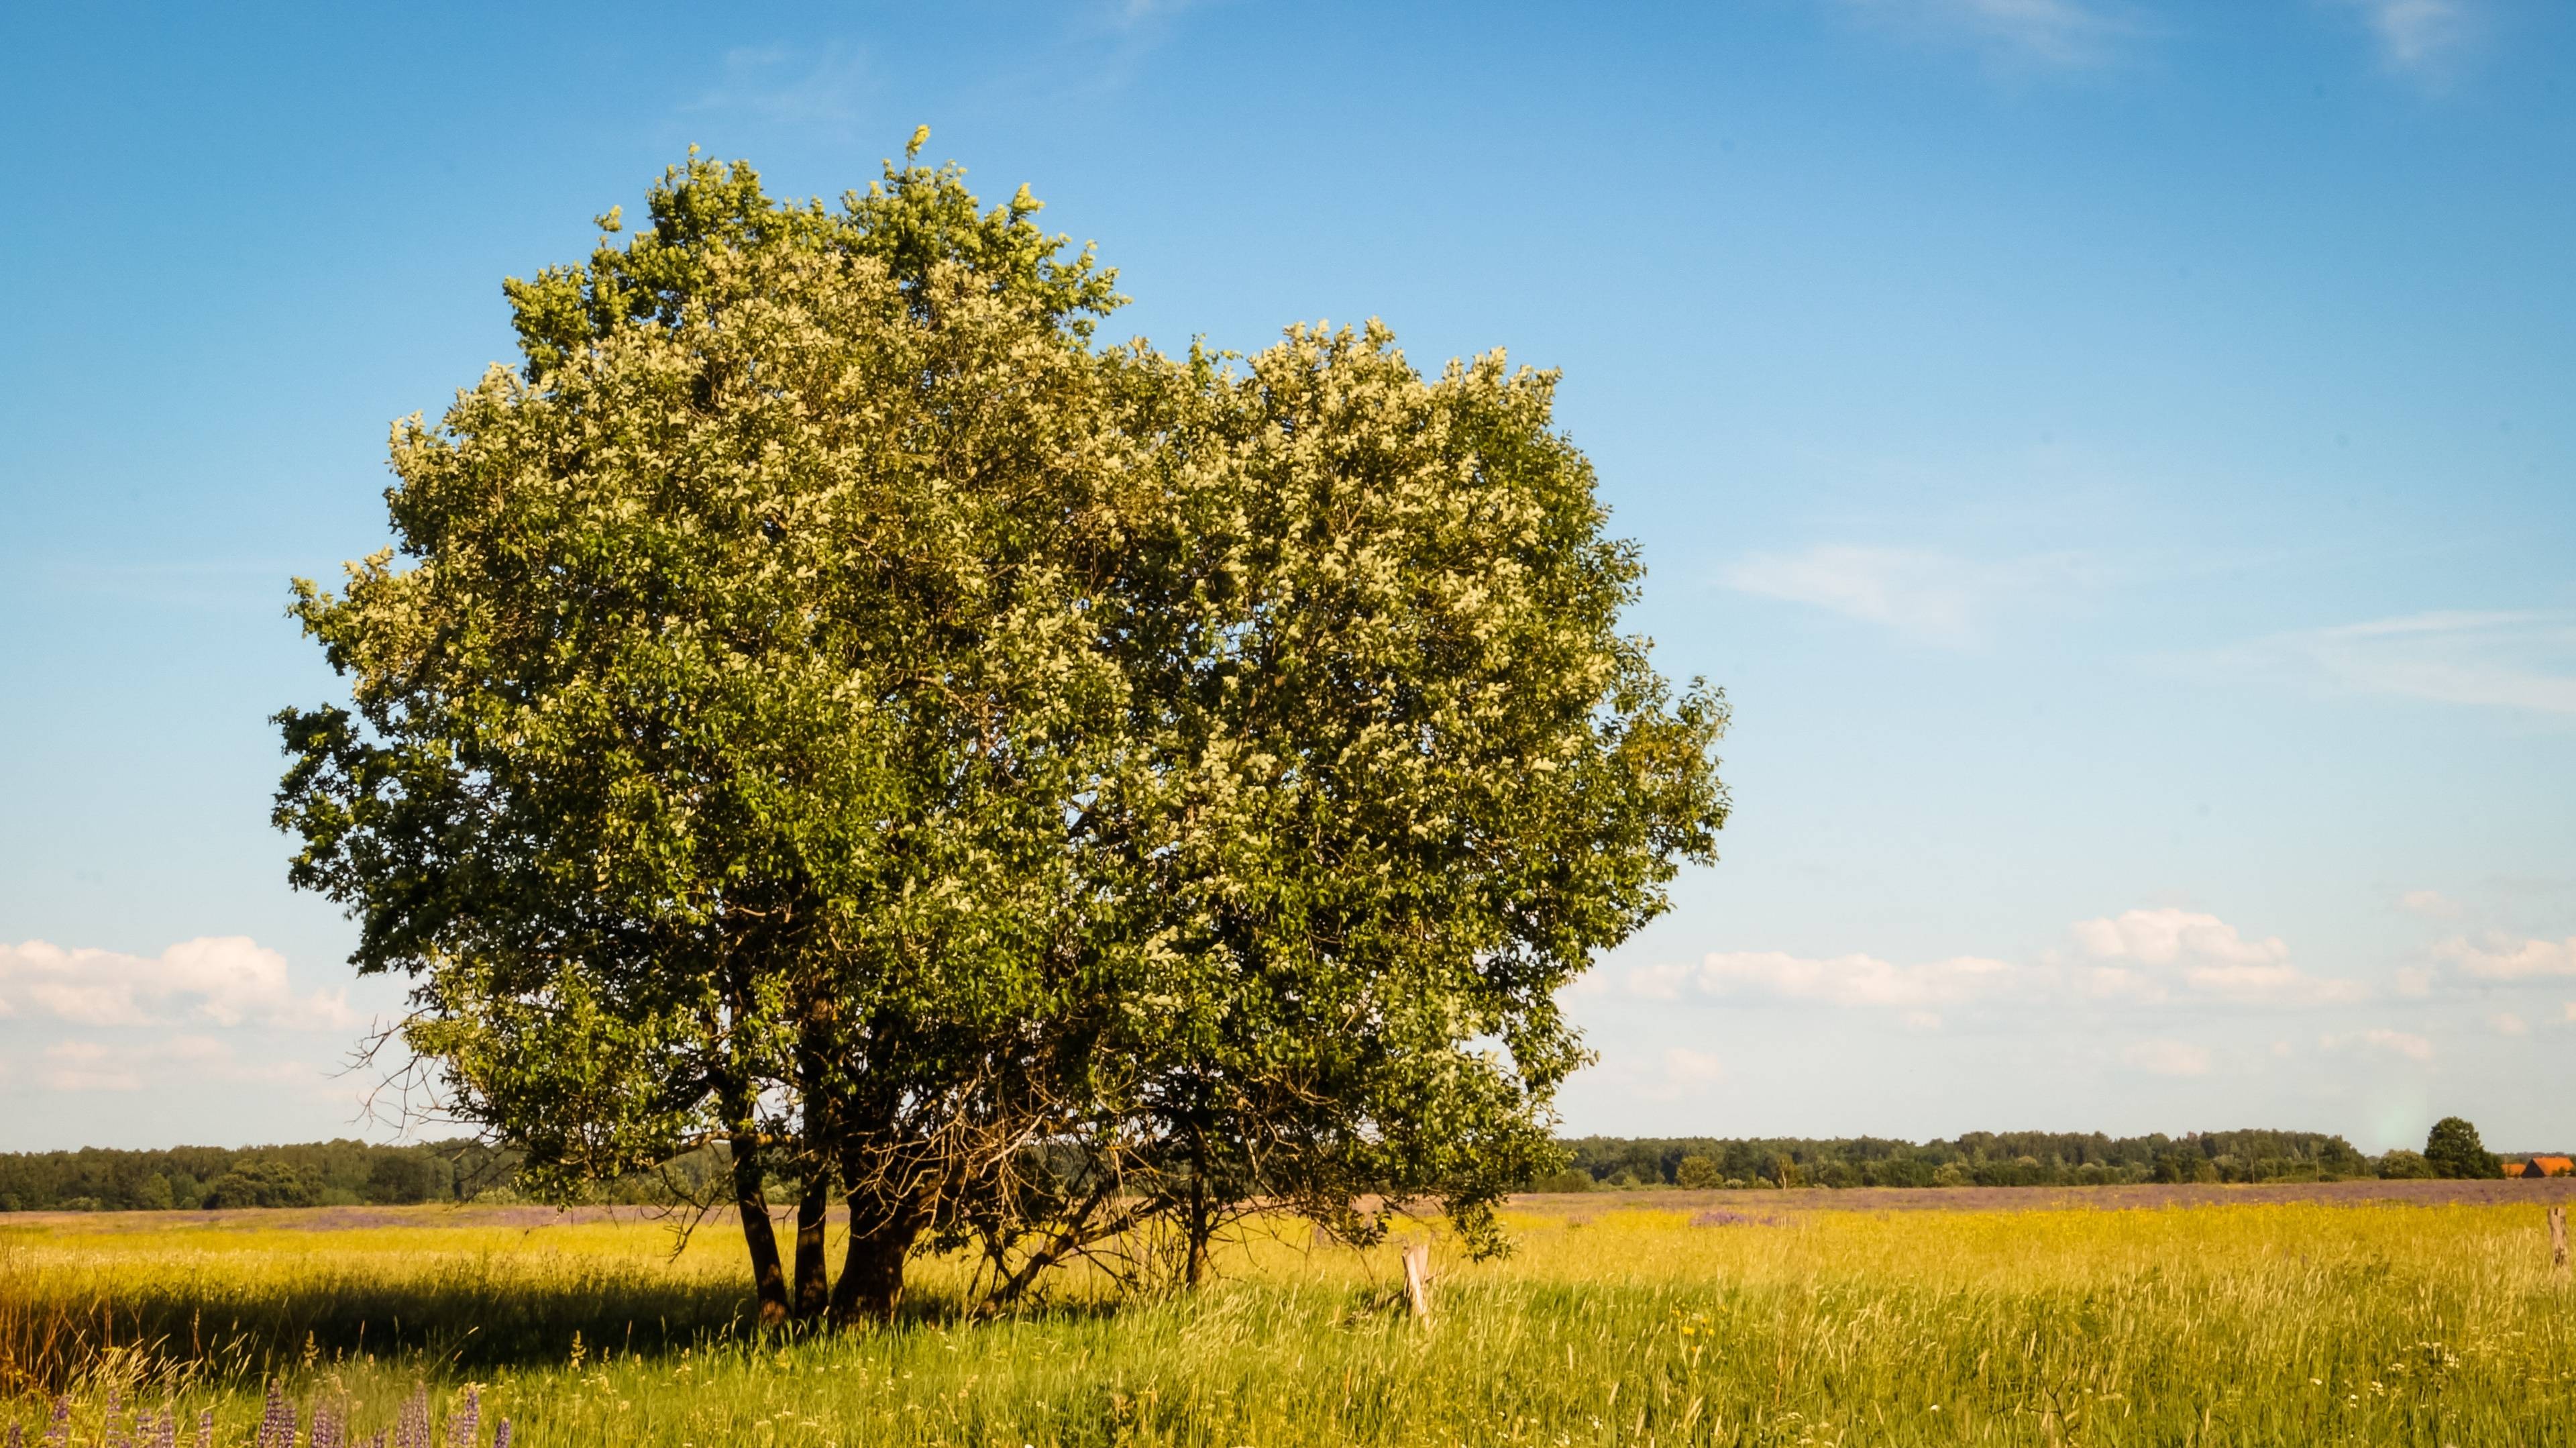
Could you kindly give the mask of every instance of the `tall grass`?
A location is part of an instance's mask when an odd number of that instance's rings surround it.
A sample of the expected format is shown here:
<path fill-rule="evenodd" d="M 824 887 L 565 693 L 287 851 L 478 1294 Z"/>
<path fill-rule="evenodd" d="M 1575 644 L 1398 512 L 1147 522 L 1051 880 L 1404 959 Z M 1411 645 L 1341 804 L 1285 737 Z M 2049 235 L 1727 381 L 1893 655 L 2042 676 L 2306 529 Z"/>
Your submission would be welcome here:
<path fill-rule="evenodd" d="M 164 1324 L 189 1303 L 240 1327 L 232 1348 L 138 1347 L 142 1326 L 75 1369 L 87 1393 L 161 1394 L 243 1428 L 258 1417 L 261 1379 L 282 1376 L 291 1393 L 384 1414 L 423 1380 L 446 1395 L 476 1382 L 490 1411 L 516 1420 L 521 1444 L 1030 1444 L 2087 1444 L 2308 1443 L 2541 1444 L 2576 1442 L 2576 1298 L 2549 1270 L 2539 1208 L 2267 1205 L 2094 1212 L 1814 1213 L 1696 1228 L 1687 1213 L 1614 1209 L 1587 1223 L 1526 1215 L 1516 1256 L 1495 1264 L 1442 1260 L 1437 1319 L 1427 1332 L 1401 1315 L 1392 1251 L 1363 1257 L 1264 1236 L 1237 1245 L 1226 1282 L 1197 1296 L 1113 1304 L 1078 1282 L 1053 1302 L 989 1323 L 964 1318 L 956 1267 L 933 1264 L 903 1325 L 858 1335 L 766 1340 L 740 1327 L 737 1265 L 713 1238 L 673 1260 L 652 1226 L 603 1224 L 524 1233 L 431 1224 L 360 1232 L 20 1233 L 0 1278 L 13 1314 L 148 1299 L 131 1321 Z M 19 1419 L 36 1425 L 43 1405 L 19 1399 Z"/>

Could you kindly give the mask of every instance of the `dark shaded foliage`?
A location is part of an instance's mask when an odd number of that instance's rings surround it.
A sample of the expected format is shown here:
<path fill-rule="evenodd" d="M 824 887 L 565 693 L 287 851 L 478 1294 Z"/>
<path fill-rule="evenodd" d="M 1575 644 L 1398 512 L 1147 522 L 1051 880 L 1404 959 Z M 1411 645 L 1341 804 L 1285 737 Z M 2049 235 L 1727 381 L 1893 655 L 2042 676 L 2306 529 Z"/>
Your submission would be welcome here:
<path fill-rule="evenodd" d="M 2100 1133 L 1982 1132 L 1919 1143 L 1868 1137 L 1842 1139 L 1582 1138 L 1567 1142 L 1574 1161 L 1566 1180 L 1549 1179 L 1541 1189 L 1566 1190 L 1598 1185 L 1815 1185 L 1828 1187 L 2029 1186 L 2164 1182 L 2251 1182 L 2328 1180 L 2371 1175 L 2371 1162 L 2342 1137 L 2310 1132 L 2237 1130 L 2217 1132 L 2113 1138 Z"/>
<path fill-rule="evenodd" d="M 2454 1115 L 2437 1121 L 2429 1132 L 2423 1156 L 2435 1176 L 2450 1179 L 2487 1179 L 2501 1177 L 2503 1173 L 2499 1158 L 2485 1149 L 2479 1133 L 2473 1124 Z"/>

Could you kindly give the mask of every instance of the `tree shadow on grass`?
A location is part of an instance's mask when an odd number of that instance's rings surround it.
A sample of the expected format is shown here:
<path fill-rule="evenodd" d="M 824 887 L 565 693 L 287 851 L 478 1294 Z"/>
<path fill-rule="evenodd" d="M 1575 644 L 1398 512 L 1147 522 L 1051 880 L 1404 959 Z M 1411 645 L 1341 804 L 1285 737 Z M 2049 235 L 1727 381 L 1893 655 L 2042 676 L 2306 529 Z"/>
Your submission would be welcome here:
<path fill-rule="evenodd" d="M 111 1367 L 119 1376 L 172 1383 L 250 1381 L 315 1363 L 400 1357 L 429 1372 L 566 1362 L 578 1341 L 587 1354 L 657 1355 L 753 1332 L 752 1300 L 737 1283 L 637 1274 L 567 1273 L 551 1279 L 462 1270 L 379 1279 L 351 1275 L 217 1284 L 115 1282 L 86 1288 L 57 1278 L 25 1284 L 0 1280 L 0 1393 L 52 1392 Z"/>
<path fill-rule="evenodd" d="M 105 1374 L 132 1382 L 179 1386 L 253 1383 L 306 1368 L 356 1361 L 397 1361 L 429 1377 L 471 1375 L 498 1367 L 560 1366 L 579 1357 L 654 1357 L 757 1344 L 765 1349 L 829 1339 L 849 1330 L 811 1323 L 761 1330 L 747 1285 L 729 1278 L 669 1275 L 576 1263 L 543 1274 L 468 1260 L 438 1269 L 370 1275 L 360 1271 L 188 1281 L 82 1281 L 58 1272 L 13 1274 L 0 1260 L 0 1396 L 58 1392 Z M 988 1320 L 956 1297 L 925 1292 L 905 1301 L 895 1329 L 955 1328 Z M 1001 1315 L 1015 1320 L 1108 1320 L 1131 1305 L 1125 1300 L 1085 1296 L 1027 1303 Z"/>

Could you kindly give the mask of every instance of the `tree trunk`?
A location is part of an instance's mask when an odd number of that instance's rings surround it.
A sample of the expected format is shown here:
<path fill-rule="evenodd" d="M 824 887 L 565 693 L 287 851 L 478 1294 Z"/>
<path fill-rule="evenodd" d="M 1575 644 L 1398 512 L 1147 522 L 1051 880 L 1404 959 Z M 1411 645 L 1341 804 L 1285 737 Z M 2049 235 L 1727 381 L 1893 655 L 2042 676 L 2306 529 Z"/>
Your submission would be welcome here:
<path fill-rule="evenodd" d="M 818 1170 L 806 1182 L 798 1200 L 794 1246 L 792 1304 L 795 1319 L 808 1322 L 822 1315 L 827 1307 L 829 1292 L 825 1254 L 825 1236 L 830 1188 L 829 1179 Z"/>
<path fill-rule="evenodd" d="M 1184 1274 L 1186 1287 L 1194 1290 L 1200 1286 L 1207 1271 L 1209 1244 L 1212 1233 L 1207 1192 L 1203 1176 L 1194 1174 L 1190 1190 L 1185 1227 L 1186 1241 Z"/>
<path fill-rule="evenodd" d="M 853 1191 L 850 1195 L 850 1232 L 844 1268 L 830 1295 L 830 1318 L 835 1326 L 850 1327 L 864 1322 L 891 1323 L 899 1306 L 907 1257 L 923 1223 L 907 1203 L 888 1202 L 871 1192 Z"/>
<path fill-rule="evenodd" d="M 764 1327 L 780 1325 L 789 1320 L 790 1303 L 776 1236 L 762 1184 L 757 1142 L 748 1132 L 735 1134 L 731 1142 L 731 1167 L 735 1201 L 751 1261 L 760 1321 Z"/>
<path fill-rule="evenodd" d="M 1203 1128 L 1193 1124 L 1191 1131 L 1192 1144 L 1190 1158 L 1191 1178 L 1185 1217 L 1185 1253 L 1184 1274 L 1186 1287 L 1193 1290 L 1200 1286 L 1207 1272 L 1210 1240 L 1213 1232 L 1213 1205 L 1208 1187 L 1206 1142 Z"/>
<path fill-rule="evenodd" d="M 801 1163 L 802 1187 L 798 1198 L 791 1292 L 794 1318 L 801 1322 L 812 1322 L 827 1310 L 830 1289 L 825 1251 L 825 1234 L 832 1184 L 833 1147 L 830 1137 L 833 1115 L 827 1093 L 819 1028 L 810 1023 L 800 1042 L 798 1066 L 803 1115 Z"/>

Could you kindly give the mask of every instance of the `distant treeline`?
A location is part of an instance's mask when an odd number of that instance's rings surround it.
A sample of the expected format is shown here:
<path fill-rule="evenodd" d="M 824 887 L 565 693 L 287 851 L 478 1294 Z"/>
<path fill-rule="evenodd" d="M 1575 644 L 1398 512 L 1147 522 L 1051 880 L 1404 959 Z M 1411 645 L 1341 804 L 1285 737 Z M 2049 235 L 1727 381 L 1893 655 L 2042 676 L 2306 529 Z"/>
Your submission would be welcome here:
<path fill-rule="evenodd" d="M 461 1139 L 393 1146 L 351 1140 L 238 1148 L 188 1147 L 142 1151 L 97 1149 L 0 1155 L 0 1211 L 204 1209 L 519 1201 L 517 1152 L 469 1140 Z M 728 1159 L 720 1146 L 689 1152 L 656 1171 L 595 1185 L 585 1200 L 613 1204 L 670 1204 L 709 1200 L 727 1171 Z"/>
<path fill-rule="evenodd" d="M 511 1155 L 468 1140 L 389 1147 L 341 1139 L 331 1142 L 242 1148 L 186 1147 L 147 1151 L 93 1150 L 0 1154 L 0 1210 L 112 1210 L 384 1204 L 460 1201 L 507 1185 L 514 1171 Z"/>
<path fill-rule="evenodd" d="M 2339 1136 L 2307 1132 L 2240 1130 L 2114 1138 L 2098 1133 L 1980 1132 L 1921 1143 L 1867 1137 L 1843 1139 L 1581 1138 L 1567 1142 L 1574 1164 L 1540 1186 L 1548 1191 L 1665 1184 L 1693 1187 L 1758 1186 L 1885 1187 L 2086 1185 L 2123 1183 L 2308 1181 L 2379 1175 L 2380 1165 Z M 2421 1175 L 2422 1158 L 2413 1152 L 2393 1152 L 2395 1174 Z"/>
<path fill-rule="evenodd" d="M 1867 1137 L 1842 1139 L 1582 1138 L 1565 1141 L 1573 1160 L 1566 1171 L 1532 1184 L 1543 1192 L 1663 1185 L 1687 1187 L 2033 1186 L 2176 1182 L 2295 1182 L 2378 1176 L 2457 1175 L 2408 1150 L 2368 1158 L 2340 1136 L 2306 1132 L 2239 1130 L 2116 1138 L 2097 1133 L 1981 1132 L 1921 1143 Z M 466 1139 L 392 1147 L 342 1140 L 322 1143 L 242 1148 L 183 1147 L 156 1151 L 84 1150 L 0 1155 L 0 1211 L 190 1209 L 515 1200 L 516 1155 Z M 602 1202 L 665 1203 L 704 1197 L 726 1162 L 720 1147 L 682 1157 L 657 1174 L 611 1183 L 596 1194 Z"/>

